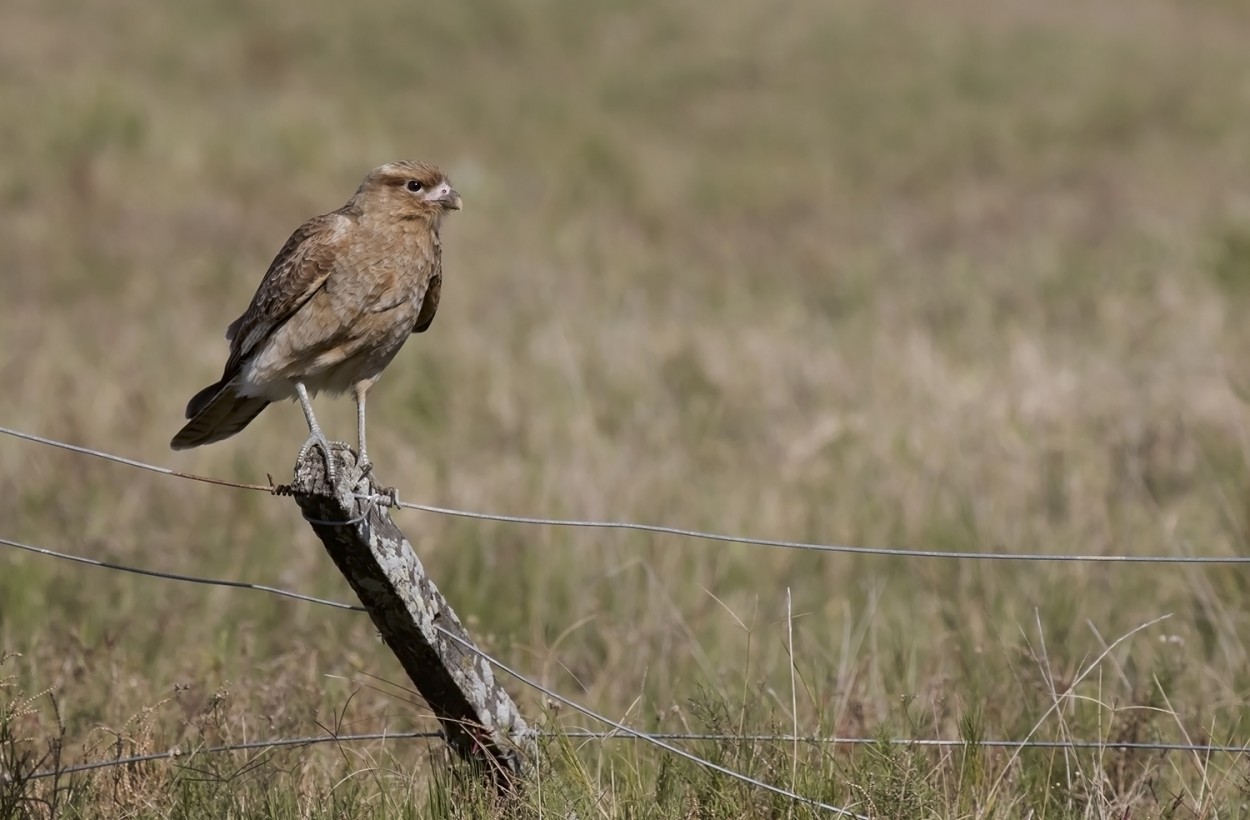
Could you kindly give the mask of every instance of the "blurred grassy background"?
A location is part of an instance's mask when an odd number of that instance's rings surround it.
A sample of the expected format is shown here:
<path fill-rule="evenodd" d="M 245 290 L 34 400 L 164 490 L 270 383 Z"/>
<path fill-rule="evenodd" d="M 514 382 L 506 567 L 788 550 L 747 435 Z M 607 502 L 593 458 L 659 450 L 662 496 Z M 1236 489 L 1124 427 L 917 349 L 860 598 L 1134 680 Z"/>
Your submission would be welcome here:
<path fill-rule="evenodd" d="M 304 218 L 339 206 L 370 167 L 395 158 L 431 159 L 449 171 L 466 203 L 444 229 L 446 285 L 437 323 L 408 346 L 372 394 L 370 428 L 379 475 L 407 500 L 505 513 L 631 519 L 768 537 L 921 548 L 1072 553 L 1243 555 L 1250 525 L 1244 312 L 1250 298 L 1250 6 L 1233 0 L 1082 2 L 646 2 L 268 3 L 9 0 L 0 12 L 0 250 L 0 424 L 199 473 L 247 481 L 284 480 L 305 431 L 297 407 L 275 406 L 235 440 L 180 455 L 166 450 L 190 394 L 219 376 L 226 324 L 242 310 L 274 252 Z M 1246 571 L 1237 567 L 979 563 L 801 554 L 629 534 L 515 527 L 405 513 L 398 517 L 434 576 L 485 647 L 582 703 L 642 727 L 959 737 L 1025 737 L 1245 741 L 1250 680 Z M 251 593 L 180 586 L 9 552 L 0 557 L 0 649 L 22 653 L 0 668 L 13 692 L 55 689 L 69 757 L 254 737 L 426 726 L 422 708 L 372 679 L 404 680 L 364 618 Z M 0 443 L 0 536 L 173 572 L 256 580 L 341 599 L 351 594 L 289 501 L 168 479 L 11 440 Z M 1240 816 L 1247 771 L 1238 756 L 798 751 L 726 745 L 700 753 L 880 816 Z M 85 816 L 400 816 L 458 810 L 411 794 L 444 794 L 422 748 L 393 745 L 358 752 L 301 752 L 233 779 L 190 780 L 165 766 L 142 770 L 121 791 L 104 774 L 86 783 L 69 806 Z M 770 811 L 770 803 L 640 746 L 562 744 L 538 800 L 588 816 L 733 816 Z M 1051 710 L 1082 670 L 1118 636 L 1165 613 L 1171 618 L 1125 642 Z M 352 402 L 317 401 L 330 436 L 351 438 Z M 579 723 L 515 684 L 510 688 L 537 723 Z M 45 700 L 19 727 L 36 747 L 57 732 Z M 786 592 L 791 592 L 798 710 L 791 710 Z"/>

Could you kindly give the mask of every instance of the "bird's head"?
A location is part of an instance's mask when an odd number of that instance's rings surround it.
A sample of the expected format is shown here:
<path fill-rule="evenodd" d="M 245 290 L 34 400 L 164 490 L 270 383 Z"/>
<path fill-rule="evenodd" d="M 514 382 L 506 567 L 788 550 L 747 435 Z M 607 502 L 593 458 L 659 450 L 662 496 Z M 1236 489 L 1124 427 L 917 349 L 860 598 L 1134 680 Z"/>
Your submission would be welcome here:
<path fill-rule="evenodd" d="M 398 161 L 375 168 L 364 178 L 353 200 L 365 213 L 402 219 L 439 218 L 448 211 L 461 209 L 461 198 L 443 172 L 432 164 L 416 161 Z"/>

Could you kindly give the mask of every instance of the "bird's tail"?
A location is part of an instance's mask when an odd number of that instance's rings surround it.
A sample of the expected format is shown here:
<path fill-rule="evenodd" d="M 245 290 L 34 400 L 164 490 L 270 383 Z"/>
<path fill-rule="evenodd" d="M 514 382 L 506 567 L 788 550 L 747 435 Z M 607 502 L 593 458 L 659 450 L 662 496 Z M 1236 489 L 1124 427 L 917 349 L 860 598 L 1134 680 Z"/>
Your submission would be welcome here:
<path fill-rule="evenodd" d="M 189 402 L 186 411 L 188 422 L 172 439 L 170 445 L 173 450 L 188 449 L 222 440 L 237 433 L 249 424 L 270 402 L 262 398 L 244 396 L 239 393 L 235 382 L 224 379 L 199 391 Z"/>

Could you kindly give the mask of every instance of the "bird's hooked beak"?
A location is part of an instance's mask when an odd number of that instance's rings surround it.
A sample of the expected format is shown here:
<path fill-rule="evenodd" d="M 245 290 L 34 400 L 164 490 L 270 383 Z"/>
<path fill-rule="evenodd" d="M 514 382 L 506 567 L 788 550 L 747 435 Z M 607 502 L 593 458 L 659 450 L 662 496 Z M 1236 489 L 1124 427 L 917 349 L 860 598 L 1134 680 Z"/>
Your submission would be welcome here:
<path fill-rule="evenodd" d="M 429 191 L 425 198 L 429 201 L 437 204 L 448 210 L 460 210 L 462 205 L 462 201 L 460 196 L 456 190 L 451 186 L 449 182 L 444 181 L 436 187 Z"/>

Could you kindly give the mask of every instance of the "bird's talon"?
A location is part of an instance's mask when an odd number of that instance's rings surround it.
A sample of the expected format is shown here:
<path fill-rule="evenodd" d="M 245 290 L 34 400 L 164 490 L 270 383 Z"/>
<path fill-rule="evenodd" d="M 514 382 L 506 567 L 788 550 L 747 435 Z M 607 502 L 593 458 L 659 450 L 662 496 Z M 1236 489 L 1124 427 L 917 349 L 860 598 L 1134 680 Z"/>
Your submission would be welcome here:
<path fill-rule="evenodd" d="M 297 468 L 314 446 L 319 447 L 323 453 L 326 469 L 325 473 L 327 483 L 333 488 L 336 484 L 336 473 L 331 444 L 319 430 L 312 433 L 299 452 L 297 459 Z"/>

